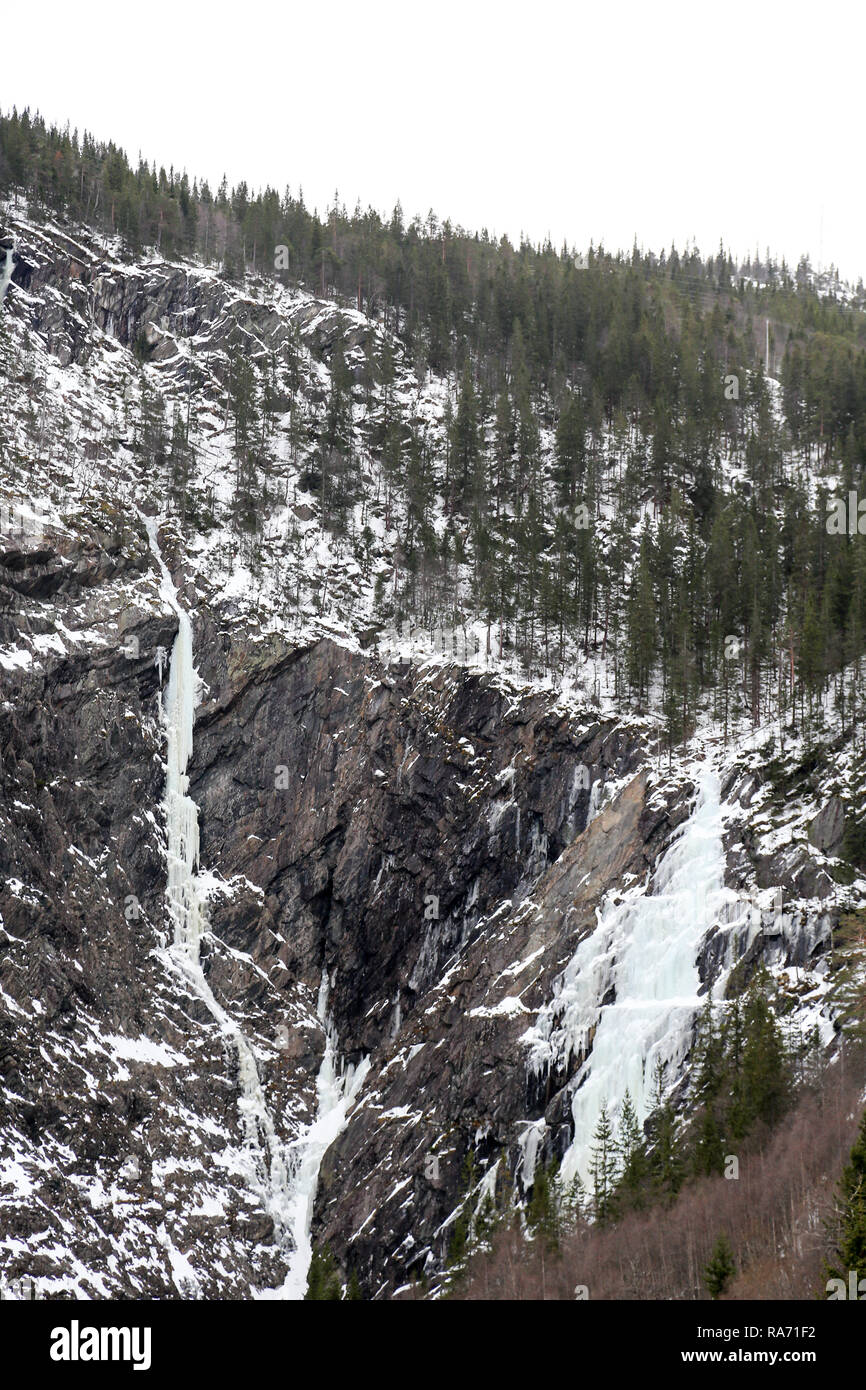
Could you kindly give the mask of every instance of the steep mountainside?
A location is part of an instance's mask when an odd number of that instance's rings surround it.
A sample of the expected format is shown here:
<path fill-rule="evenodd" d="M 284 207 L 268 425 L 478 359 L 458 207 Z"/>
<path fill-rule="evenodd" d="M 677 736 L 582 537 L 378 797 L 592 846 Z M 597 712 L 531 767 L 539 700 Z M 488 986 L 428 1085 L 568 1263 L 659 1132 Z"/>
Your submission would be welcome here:
<path fill-rule="evenodd" d="M 251 274 L 236 286 L 199 261 L 128 256 L 118 241 L 16 204 L 4 214 L 9 274 L 0 316 L 0 1275 L 30 1274 L 48 1296 L 240 1298 L 302 1294 L 312 1244 L 331 1247 L 343 1281 L 355 1274 L 365 1297 L 389 1297 L 416 1276 L 440 1289 L 460 1213 L 530 1190 L 537 1167 L 555 1158 L 585 1181 L 588 1146 L 601 1105 L 621 1106 L 627 1085 L 646 1119 L 654 1064 L 674 1105 L 688 1107 L 695 1019 L 709 988 L 732 997 L 763 963 L 776 978 L 788 1028 L 831 1054 L 836 1043 L 826 958 L 840 913 L 866 905 L 859 855 L 850 848 L 866 796 L 862 733 L 854 720 L 860 666 L 850 661 L 831 684 L 769 712 L 759 666 L 745 666 L 708 697 L 690 687 L 683 721 L 654 674 L 630 702 L 623 642 L 613 657 L 604 613 L 564 636 L 525 599 L 482 603 L 477 552 L 454 550 L 435 579 L 406 560 L 412 510 L 375 442 L 391 417 L 435 459 L 450 449 L 458 375 L 422 367 L 372 304 L 365 311 Z M 339 408 L 350 442 L 330 465 L 313 426 Z M 630 442 L 605 427 L 598 431 L 607 489 Z M 440 539 L 458 523 L 431 492 L 425 522 Z M 261 412 L 246 412 L 242 363 L 255 363 Z M 618 518 L 599 500 L 601 535 L 613 545 Z M 193 723 L 188 763 L 178 749 L 185 712 Z M 554 466 L 553 430 L 541 430 L 540 455 Z M 631 537 L 630 578 L 637 584 L 640 527 Z M 189 949 L 182 932 L 200 912 L 202 934 Z M 170 791 L 197 806 L 197 833 Z M 644 497 L 640 525 L 665 526 Z M 245 432 L 262 432 L 255 467 Z M 725 461 L 724 487 L 738 482 L 737 463 Z"/>

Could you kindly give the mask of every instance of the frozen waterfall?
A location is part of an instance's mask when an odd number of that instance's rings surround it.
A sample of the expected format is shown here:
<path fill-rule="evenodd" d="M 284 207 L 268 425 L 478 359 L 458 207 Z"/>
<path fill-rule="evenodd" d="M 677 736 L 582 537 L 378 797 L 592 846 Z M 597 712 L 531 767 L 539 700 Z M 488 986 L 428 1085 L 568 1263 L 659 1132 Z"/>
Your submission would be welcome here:
<path fill-rule="evenodd" d="M 154 529 L 151 539 L 161 567 L 161 593 L 177 614 L 179 627 L 170 659 L 168 684 L 165 696 L 164 712 L 167 740 L 165 806 L 168 840 L 168 901 L 175 928 L 175 941 L 197 963 L 204 918 L 196 879 L 199 851 L 198 807 L 188 793 L 189 778 L 186 772 L 192 751 L 194 714 L 199 692 L 199 681 L 193 662 L 191 622 L 188 615 L 179 603 L 167 569 L 155 543 L 155 524 L 148 518 L 148 530 Z"/>
<path fill-rule="evenodd" d="M 594 1132 L 604 1105 L 615 1125 L 627 1089 L 642 1124 L 652 1107 L 654 1073 L 661 1062 L 668 1083 L 678 1074 L 691 1042 L 696 1015 L 702 1006 L 697 958 L 704 935 L 722 914 L 730 893 L 725 889 L 719 782 L 709 770 L 702 778 L 691 817 L 657 866 L 651 886 L 633 889 L 619 901 L 603 904 L 595 931 L 582 940 L 558 982 L 558 991 L 524 1039 L 532 1047 L 530 1065 L 540 1071 L 552 1065 L 564 1066 L 573 1053 L 579 1059 L 572 1099 L 574 1138 L 563 1158 L 560 1174 L 566 1182 L 577 1176 L 589 1186 Z"/>
<path fill-rule="evenodd" d="M 369 1058 L 364 1058 L 357 1068 L 339 1069 L 336 1034 L 327 1012 L 330 981 L 324 973 L 319 991 L 318 1014 L 325 1030 L 325 1050 L 317 1081 L 317 1115 L 313 1124 L 295 1142 L 292 1164 L 292 1196 L 290 1224 L 294 1247 L 287 1276 L 281 1289 L 265 1296 L 296 1300 L 304 1297 L 312 1254 L 310 1231 L 314 1203 L 321 1163 L 325 1153 L 344 1127 L 348 1113 L 369 1069 Z"/>
<path fill-rule="evenodd" d="M 162 711 L 167 741 L 164 807 L 167 832 L 167 900 L 174 927 L 173 965 L 179 969 L 189 987 L 202 999 L 226 1036 L 230 1038 L 238 1055 L 240 1101 L 245 1137 L 244 1165 L 249 1186 L 258 1193 L 266 1210 L 272 1215 L 279 1238 L 289 1230 L 288 1169 L 284 1147 L 276 1133 L 267 1105 L 252 1048 L 236 1023 L 217 1001 L 201 969 L 199 947 L 206 920 L 197 875 L 199 846 L 198 807 L 188 793 L 188 764 L 192 752 L 194 713 L 201 685 L 193 661 L 191 621 L 180 603 L 158 543 L 158 518 L 143 518 L 160 574 L 160 594 L 178 617 L 178 630 L 170 658 L 168 682 Z"/>
<path fill-rule="evenodd" d="M 1 308 L 14 272 L 15 259 L 15 252 L 14 247 L 4 249 L 4 260 L 2 268 L 0 271 L 0 306 Z"/>
<path fill-rule="evenodd" d="M 200 965 L 200 939 L 207 926 L 198 874 L 199 838 L 198 807 L 190 795 L 187 769 L 192 752 L 194 716 L 201 685 L 194 663 L 191 620 L 181 604 L 158 542 L 159 518 L 143 518 L 160 576 L 160 595 L 177 616 L 178 630 L 172 650 L 162 713 L 167 741 L 164 807 L 167 832 L 167 901 L 175 932 L 170 961 L 205 1004 L 225 1035 L 232 1041 L 238 1057 L 239 1107 L 244 1125 L 244 1150 L 241 1160 L 247 1182 L 273 1220 L 277 1242 L 285 1248 L 289 1269 L 282 1289 L 259 1291 L 264 1298 L 303 1299 L 311 1257 L 310 1225 L 322 1156 L 345 1124 L 348 1111 L 370 1065 L 366 1059 L 356 1068 L 339 1069 L 336 1034 L 327 1012 L 330 981 L 323 971 L 317 1010 L 325 1035 L 325 1051 L 317 1081 L 317 1116 L 311 1126 L 291 1141 L 281 1141 L 269 1110 L 252 1047 L 236 1022 L 216 1000 Z"/>

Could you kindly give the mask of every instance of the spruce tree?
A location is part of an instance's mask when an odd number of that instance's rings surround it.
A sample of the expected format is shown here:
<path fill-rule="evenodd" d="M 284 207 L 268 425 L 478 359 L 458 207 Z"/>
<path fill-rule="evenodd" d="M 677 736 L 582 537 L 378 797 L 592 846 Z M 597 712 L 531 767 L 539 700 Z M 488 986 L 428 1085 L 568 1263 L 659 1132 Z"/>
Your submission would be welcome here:
<path fill-rule="evenodd" d="M 632 1208 L 639 1208 L 644 1204 L 646 1187 L 649 1179 L 650 1169 L 645 1140 L 630 1093 L 627 1088 L 621 1107 L 616 1146 L 620 1172 L 617 1190 L 617 1203 Z"/>
<path fill-rule="evenodd" d="M 653 1108 L 648 1124 L 650 1135 L 650 1167 L 653 1189 L 657 1199 L 664 1202 L 671 1202 L 681 1187 L 684 1176 L 684 1168 L 676 1118 L 671 1102 L 664 1099 L 664 1066 L 659 1058 L 655 1066 Z"/>
<path fill-rule="evenodd" d="M 726 1235 L 721 1233 L 716 1242 L 711 1257 L 703 1272 L 704 1283 L 711 1298 L 717 1300 L 727 1291 L 736 1272 L 736 1267 L 733 1251 Z"/>
<path fill-rule="evenodd" d="M 767 978 L 765 972 L 758 972 L 749 986 L 743 1010 L 743 1042 L 741 1066 L 733 1081 L 733 1094 L 730 1120 L 732 1137 L 742 1139 L 758 1121 L 774 1126 L 786 1111 L 789 1102 L 791 1086 L 791 1070 L 780 1026 L 774 1015 L 767 996 Z"/>
<path fill-rule="evenodd" d="M 656 630 L 658 615 L 653 589 L 652 575 L 650 565 L 650 541 L 647 533 L 642 539 L 637 566 L 632 578 L 627 611 L 627 641 L 629 685 L 640 702 L 648 691 L 656 650 Z"/>
<path fill-rule="evenodd" d="M 527 1224 L 534 1233 L 543 1239 L 550 1249 L 556 1248 L 559 1241 L 559 1215 L 557 1207 L 557 1189 L 556 1179 L 559 1163 L 554 1163 L 550 1168 L 538 1166 L 534 1175 L 532 1191 L 526 1214 Z"/>
<path fill-rule="evenodd" d="M 866 1279 L 866 1111 L 864 1111 L 856 1140 L 838 1186 L 838 1207 L 834 1253 L 836 1266 L 828 1271 L 833 1277 L 840 1278 L 847 1284 L 852 1271 L 860 1279 Z"/>
<path fill-rule="evenodd" d="M 466 512 L 471 510 L 476 499 L 481 496 L 481 481 L 479 475 L 481 448 L 481 439 L 478 416 L 478 405 L 471 363 L 468 356 L 464 369 L 452 434 L 452 451 L 455 473 L 455 503 L 458 509 Z"/>
<path fill-rule="evenodd" d="M 841 915 L 834 939 L 830 962 L 830 998 L 836 1018 L 844 1036 L 858 1042 L 866 1042 L 866 981 L 863 976 L 866 965 L 866 915 L 861 910 Z M 849 853 L 854 853 L 849 844 Z"/>
<path fill-rule="evenodd" d="M 711 993 L 709 994 L 699 1020 L 693 1065 L 696 1076 L 694 1095 L 698 1115 L 693 1162 L 694 1171 L 698 1174 L 722 1173 L 724 1167 L 724 1137 L 721 1118 L 720 1094 L 727 1089 L 727 1072 L 723 1031 L 717 1025 Z"/>
<path fill-rule="evenodd" d="M 572 391 L 567 391 L 563 398 L 556 433 L 556 464 L 554 476 L 558 491 L 559 506 L 565 507 L 575 503 L 578 488 L 582 481 L 585 464 L 585 417 L 581 398 Z"/>
<path fill-rule="evenodd" d="M 592 1186 L 593 1213 L 597 1222 L 603 1223 L 613 1218 L 615 1205 L 617 1172 L 617 1153 L 613 1130 L 606 1105 L 601 1110 L 594 1134 L 590 1162 L 590 1178 Z"/>

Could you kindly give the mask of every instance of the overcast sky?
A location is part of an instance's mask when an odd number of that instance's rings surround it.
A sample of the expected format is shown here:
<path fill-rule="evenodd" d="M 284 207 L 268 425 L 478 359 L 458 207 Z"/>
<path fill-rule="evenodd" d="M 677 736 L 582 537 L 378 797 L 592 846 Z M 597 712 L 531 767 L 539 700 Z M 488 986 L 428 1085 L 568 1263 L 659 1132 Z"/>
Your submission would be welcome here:
<path fill-rule="evenodd" d="M 575 245 L 658 249 L 693 238 L 705 254 L 716 251 L 720 237 L 736 256 L 769 247 L 793 263 L 807 250 L 816 265 L 834 262 L 848 278 L 866 277 L 863 137 L 864 10 L 860 4 L 739 3 L 549 3 L 353 0 L 195 5 L 157 0 L 133 7 L 124 0 L 43 0 L 35 13 L 22 10 L 9 48 L 4 42 L 0 106 L 38 107 L 46 117 L 121 143 L 130 152 L 210 178 L 303 189 L 308 206 L 327 207 L 336 188 L 350 209 L 357 199 L 389 212 L 399 197 L 407 217 L 433 209 L 466 227 Z"/>

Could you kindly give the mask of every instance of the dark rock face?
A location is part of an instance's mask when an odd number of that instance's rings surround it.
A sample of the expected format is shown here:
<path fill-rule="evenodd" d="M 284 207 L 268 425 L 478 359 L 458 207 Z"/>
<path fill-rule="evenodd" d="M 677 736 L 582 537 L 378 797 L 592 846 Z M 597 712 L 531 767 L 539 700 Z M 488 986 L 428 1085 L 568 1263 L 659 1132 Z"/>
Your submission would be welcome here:
<path fill-rule="evenodd" d="M 229 284 L 200 273 L 161 262 L 122 271 L 105 260 L 99 244 L 54 232 L 51 239 L 16 249 L 13 282 L 29 292 L 23 311 L 32 330 L 39 334 L 61 366 L 86 363 L 92 354 L 92 331 L 94 327 L 148 361 L 169 368 L 179 380 L 185 380 L 190 369 L 197 374 L 197 384 L 206 386 L 208 374 L 221 381 L 224 363 L 219 351 L 235 333 L 260 346 L 259 351 L 276 352 L 284 348 L 292 336 L 301 337 L 314 355 L 328 359 L 339 341 L 345 354 L 367 349 L 377 336 L 373 324 L 360 318 L 347 323 L 347 315 L 336 307 L 323 313 L 321 304 L 308 299 L 278 312 L 277 306 L 249 298 Z M 206 372 L 179 352 L 178 341 L 192 337 L 207 329 L 210 353 Z"/>
<path fill-rule="evenodd" d="M 841 847 L 845 826 L 845 807 L 840 797 L 832 796 L 811 823 L 809 830 L 809 838 L 812 844 L 827 854 L 836 854 Z"/>
<path fill-rule="evenodd" d="M 536 882 L 531 897 L 491 915 L 441 982 L 380 1054 L 348 1125 L 325 1157 L 318 1204 L 318 1237 L 330 1244 L 346 1267 L 355 1270 L 371 1295 L 383 1296 L 425 1269 L 429 1257 L 441 1269 L 451 1233 L 448 1221 L 461 1197 L 463 1161 L 470 1151 L 487 1164 L 500 1160 L 502 1185 L 520 1169 L 519 1138 L 527 1123 L 545 1119 L 544 1159 L 563 1153 L 571 1138 L 567 1077 L 549 1077 L 539 1092 L 527 1075 L 526 1048 L 520 1041 L 532 1014 L 550 997 L 552 984 L 582 938 L 595 924 L 595 911 L 608 887 L 628 871 L 643 875 L 653 854 L 640 832 L 647 776 L 639 773 L 610 808 L 605 809 Z M 383 1263 L 382 1247 L 391 1247 L 391 1258 Z"/>
<path fill-rule="evenodd" d="M 437 1227 L 454 1207 L 466 1143 L 480 1123 L 489 1126 L 489 1145 L 513 1149 L 515 1123 L 528 1117 L 524 1058 L 515 1040 L 519 1017 L 476 1023 L 469 1016 L 476 1001 L 495 1008 L 499 999 L 491 984 L 526 951 L 542 943 L 534 972 L 539 1003 L 590 923 L 600 895 L 628 867 L 645 870 L 644 841 L 638 830 L 645 780 L 637 780 L 582 838 L 593 783 L 626 774 L 642 757 L 636 735 L 609 722 L 576 724 L 538 695 L 517 701 L 492 681 L 445 668 L 424 676 L 409 668 L 382 668 L 326 641 L 262 669 L 233 674 L 233 694 L 202 709 L 197 726 L 195 794 L 202 809 L 203 859 L 246 877 L 263 895 L 240 898 L 213 918 L 217 936 L 251 958 L 260 975 L 315 984 L 324 965 L 332 979 L 331 1004 L 344 1055 L 353 1062 L 368 1054 L 373 1064 L 358 1112 L 325 1164 L 319 1204 L 322 1238 L 358 1269 L 369 1289 L 396 1285 L 417 1262 L 416 1236 Z M 453 1136 L 434 1187 L 397 1222 L 386 1196 L 397 1180 L 417 1193 L 420 1165 L 445 1133 Z M 380 1112 L 402 1113 L 409 1104 L 415 1119 L 398 1124 L 401 1147 Z M 220 988 L 242 992 L 247 1006 L 261 985 L 235 977 Z M 488 1078 L 490 1058 L 505 1058 L 494 1089 Z M 410 1238 L 411 1258 L 394 1260 L 390 1251 Z M 348 1250 L 348 1238 L 366 1221 L 363 1240 Z M 655 818 L 647 831 L 658 841 L 662 828 Z"/>
<path fill-rule="evenodd" d="M 2 990 L 0 1130 L 27 1164 L 3 1199 L 3 1231 L 25 1242 L 15 1269 L 97 1296 L 189 1294 L 232 1296 L 281 1279 L 285 1264 L 260 1227 L 267 1220 L 243 1183 L 220 1175 L 226 1149 L 240 1148 L 234 1056 L 199 1001 L 185 990 L 166 953 L 165 877 L 158 649 L 171 649 L 176 622 L 155 599 L 154 579 L 140 534 L 129 528 L 107 546 L 97 537 L 72 551 L 65 543 L 1 571 L 5 633 L 39 632 L 46 601 L 71 640 L 45 644 L 43 662 L 3 670 L 0 986 Z M 312 1006 L 323 967 L 333 976 L 331 1006 L 345 1055 L 389 1055 L 399 1016 L 410 1021 L 440 982 L 443 965 L 503 899 L 518 904 L 554 859 L 561 863 L 587 815 L 592 781 L 623 773 L 640 758 L 637 739 L 606 721 L 576 725 L 542 696 L 515 697 L 491 681 L 442 668 L 432 674 L 381 665 L 327 641 L 296 651 L 233 642 L 203 610 L 196 619 L 202 674 L 210 690 L 197 718 L 192 790 L 200 805 L 203 865 L 220 870 L 203 957 L 210 985 L 257 1042 L 263 1082 L 285 1135 L 310 1118 L 322 1045 Z M 121 1268 L 111 1252 L 124 1231 L 130 1258 Z"/>
<path fill-rule="evenodd" d="M 422 678 L 413 669 L 384 668 L 325 641 L 306 652 L 281 657 L 265 672 L 233 672 L 234 694 L 199 712 L 192 790 L 202 808 L 202 857 L 226 874 L 243 873 L 264 895 L 264 912 L 255 907 L 261 950 L 274 932 L 282 939 L 282 968 L 313 986 L 325 966 L 334 978 L 331 1003 L 341 1038 L 351 1035 L 353 1047 L 367 1053 L 381 1042 L 396 1006 L 404 1017 L 439 978 L 444 960 L 471 937 L 475 924 L 506 898 L 518 901 L 585 822 L 592 781 L 620 774 L 640 758 L 636 736 L 614 731 L 613 723 L 579 725 L 548 708 L 549 702 L 534 695 L 515 705 L 506 692 L 484 678 L 445 668 Z M 244 932 L 239 908 L 231 922 L 215 917 L 220 935 Z"/>
<path fill-rule="evenodd" d="M 323 1163 L 312 1234 L 331 1245 L 344 1271 L 355 1270 L 368 1296 L 387 1296 L 423 1267 L 442 1268 L 469 1151 L 510 1183 L 519 1175 L 525 1127 L 544 1119 L 542 1158 L 562 1153 L 570 1141 L 569 1074 L 531 1077 L 521 1036 L 594 919 L 599 900 L 629 874 L 642 879 L 688 814 L 693 788 L 683 782 L 649 796 L 641 737 L 635 726 L 563 710 L 552 694 L 520 693 L 493 678 L 450 667 L 390 666 L 326 639 L 296 650 L 274 637 L 249 642 L 202 605 L 195 612 L 196 650 L 205 693 L 196 721 L 190 789 L 200 808 L 201 863 L 216 872 L 202 957 L 209 985 L 253 1040 L 271 1112 L 284 1140 L 312 1118 L 323 1039 L 313 1008 L 323 970 L 331 979 L 330 1005 L 343 1057 L 371 1065 L 354 1111 Z M 59 653 L 49 644 L 41 668 L 3 670 L 2 741 L 1 1129 L 31 1165 L 4 1202 L 4 1230 L 26 1243 L 12 1273 L 70 1280 L 95 1296 L 248 1296 L 250 1285 L 275 1285 L 286 1271 L 271 1217 L 239 1175 L 226 1177 L 226 1153 L 241 1152 L 235 1053 L 171 965 L 166 914 L 158 648 L 170 651 L 176 620 L 163 612 L 141 536 L 130 526 L 106 550 L 97 536 L 83 548 L 2 570 L 6 631 L 37 630 L 42 603 L 50 601 L 68 631 L 110 633 L 112 641 Z M 803 928 L 801 941 L 743 938 L 744 956 L 810 957 L 817 939 Z M 795 885 L 808 866 L 800 851 L 759 868 L 759 877 Z M 701 972 L 712 980 L 724 954 L 720 937 L 706 943 Z M 129 1261 L 111 1263 L 119 1233 L 127 1243 Z M 587 825 L 601 787 L 616 791 Z M 53 576 L 46 591 L 31 583 L 36 571 Z"/>

